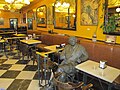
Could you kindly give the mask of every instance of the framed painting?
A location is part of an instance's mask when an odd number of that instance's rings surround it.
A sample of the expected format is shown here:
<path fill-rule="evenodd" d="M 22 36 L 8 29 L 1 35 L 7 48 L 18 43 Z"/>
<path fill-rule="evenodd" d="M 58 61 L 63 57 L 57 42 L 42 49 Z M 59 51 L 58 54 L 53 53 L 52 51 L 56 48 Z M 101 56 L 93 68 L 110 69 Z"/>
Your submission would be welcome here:
<path fill-rule="evenodd" d="M 98 23 L 98 11 L 99 1 L 101 0 L 81 0 L 81 22 L 80 20 L 82 26 L 83 25 L 97 25 Z"/>
<path fill-rule="evenodd" d="M 0 25 L 4 25 L 4 19 L 2 18 L 0 18 Z"/>

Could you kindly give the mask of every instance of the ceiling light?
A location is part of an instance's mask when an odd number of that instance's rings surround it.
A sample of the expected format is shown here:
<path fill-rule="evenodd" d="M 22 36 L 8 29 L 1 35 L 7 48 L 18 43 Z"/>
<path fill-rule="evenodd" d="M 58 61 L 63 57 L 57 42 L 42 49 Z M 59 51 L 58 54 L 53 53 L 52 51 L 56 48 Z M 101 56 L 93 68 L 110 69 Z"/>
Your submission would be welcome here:
<path fill-rule="evenodd" d="M 30 0 L 5 0 L 5 2 L 9 3 L 6 5 L 11 7 L 9 8 L 12 9 L 13 12 L 13 8 L 15 11 L 17 9 L 21 9 L 23 6 L 28 5 L 30 4 Z M 3 8 L 6 9 L 5 5 Z"/>
<path fill-rule="evenodd" d="M 5 0 L 5 2 L 9 3 L 13 3 L 15 1 L 13 0 Z"/>
<path fill-rule="evenodd" d="M 28 0 L 24 0 L 24 3 L 29 5 L 30 3 L 30 1 Z"/>

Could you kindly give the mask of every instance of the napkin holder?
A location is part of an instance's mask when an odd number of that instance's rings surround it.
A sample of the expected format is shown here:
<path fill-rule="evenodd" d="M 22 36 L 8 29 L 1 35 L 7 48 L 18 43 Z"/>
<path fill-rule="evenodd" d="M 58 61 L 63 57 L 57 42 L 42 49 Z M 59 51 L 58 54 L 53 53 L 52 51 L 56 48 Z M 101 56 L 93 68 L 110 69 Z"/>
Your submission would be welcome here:
<path fill-rule="evenodd" d="M 106 63 L 108 62 L 104 60 L 101 60 L 99 66 L 101 69 L 105 69 L 107 67 Z"/>

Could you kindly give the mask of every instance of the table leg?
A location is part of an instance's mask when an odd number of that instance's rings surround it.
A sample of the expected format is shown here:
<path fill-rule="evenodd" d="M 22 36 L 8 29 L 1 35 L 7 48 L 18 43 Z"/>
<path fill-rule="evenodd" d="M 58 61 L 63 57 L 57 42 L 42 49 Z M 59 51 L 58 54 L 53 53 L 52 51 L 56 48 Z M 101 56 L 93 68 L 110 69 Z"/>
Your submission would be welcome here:
<path fill-rule="evenodd" d="M 60 64 L 60 55 L 58 55 L 58 64 Z M 58 54 L 60 54 L 59 52 Z"/>
<path fill-rule="evenodd" d="M 8 57 L 6 53 L 6 48 L 5 43 L 3 43 L 3 47 L 6 58 L 8 59 Z"/>
<path fill-rule="evenodd" d="M 83 80 L 85 86 L 87 83 L 87 76 L 84 72 L 83 75 Z"/>
<path fill-rule="evenodd" d="M 39 86 L 41 86 L 40 79 L 40 55 L 37 55 L 38 60 L 37 58 L 38 62 L 38 74 Z"/>
<path fill-rule="evenodd" d="M 87 83 L 87 74 L 83 73 L 83 80 L 85 86 Z M 108 84 L 108 90 L 112 90 L 113 85 L 109 83 Z"/>
<path fill-rule="evenodd" d="M 112 84 L 108 84 L 108 90 L 113 90 L 111 89 L 113 85 Z"/>
<path fill-rule="evenodd" d="M 44 72 L 45 84 L 46 86 L 46 75 L 47 77 L 46 70 L 46 58 L 44 56 Z"/>

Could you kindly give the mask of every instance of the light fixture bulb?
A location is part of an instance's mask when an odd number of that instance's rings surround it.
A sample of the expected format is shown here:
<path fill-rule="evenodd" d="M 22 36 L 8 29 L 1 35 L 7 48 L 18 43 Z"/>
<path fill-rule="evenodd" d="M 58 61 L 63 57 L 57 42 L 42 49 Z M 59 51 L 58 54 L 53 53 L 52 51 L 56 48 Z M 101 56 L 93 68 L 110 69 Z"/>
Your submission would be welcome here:
<path fill-rule="evenodd" d="M 11 5 L 15 5 L 16 10 L 17 9 L 21 9 L 23 6 L 28 5 L 30 4 L 30 0 L 5 0 L 5 2 L 9 3 Z"/>
<path fill-rule="evenodd" d="M 71 6 L 69 5 L 71 4 L 67 3 L 67 7 Z"/>
<path fill-rule="evenodd" d="M 18 2 L 22 2 L 24 0 L 17 0 Z"/>
<path fill-rule="evenodd" d="M 77 17 L 74 15 L 73 13 L 73 17 Z"/>
<path fill-rule="evenodd" d="M 62 5 L 64 7 L 67 5 L 65 1 Z"/>
<path fill-rule="evenodd" d="M 116 7 L 116 12 L 120 12 L 120 7 L 118 7 L 117 9 Z"/>
<path fill-rule="evenodd" d="M 30 1 L 28 0 L 24 0 L 25 5 L 26 4 L 30 4 Z"/>
<path fill-rule="evenodd" d="M 61 3 L 59 2 L 58 1 L 57 6 L 61 6 Z"/>
<path fill-rule="evenodd" d="M 5 0 L 5 2 L 12 3 L 15 1 L 13 0 Z"/>

